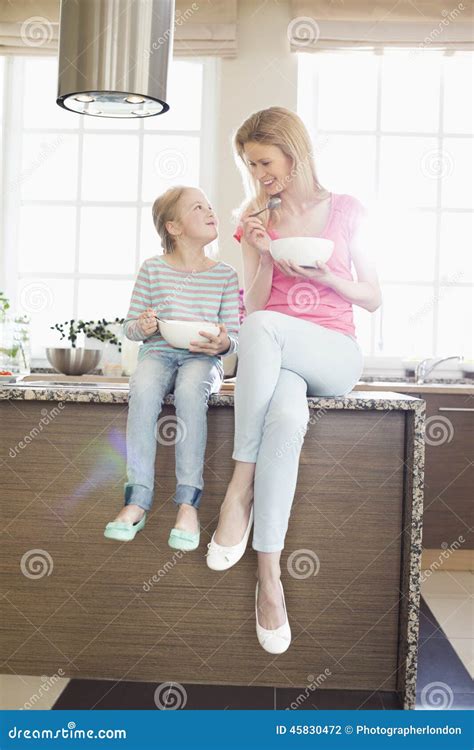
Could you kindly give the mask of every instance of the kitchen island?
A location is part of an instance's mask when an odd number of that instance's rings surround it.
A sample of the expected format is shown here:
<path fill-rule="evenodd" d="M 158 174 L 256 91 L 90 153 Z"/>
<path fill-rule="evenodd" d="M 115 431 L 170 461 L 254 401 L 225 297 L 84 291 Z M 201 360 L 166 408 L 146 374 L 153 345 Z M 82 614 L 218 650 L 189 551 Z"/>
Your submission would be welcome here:
<path fill-rule="evenodd" d="M 167 547 L 167 537 L 175 519 L 173 397 L 168 395 L 162 416 L 156 466 L 155 504 L 144 529 L 131 544 L 104 540 L 103 529 L 121 507 L 126 463 L 125 437 L 128 385 L 23 384 L 0 386 L 0 433 L 2 532 L 1 558 L 2 588 L 1 672 L 104 679 L 257 686 L 301 687 L 302 691 L 341 689 L 395 692 L 405 710 L 415 707 L 423 493 L 424 401 L 403 394 L 355 391 L 344 398 L 307 398 L 311 417 L 301 456 L 298 482 L 281 567 L 293 639 L 290 649 L 277 658 L 263 651 L 256 640 L 254 609 L 256 554 L 250 547 L 237 566 L 220 574 L 206 568 L 204 556 L 232 470 L 233 393 L 221 393 L 210 397 L 204 491 L 201 510 L 201 544 L 198 550 L 185 554 Z"/>

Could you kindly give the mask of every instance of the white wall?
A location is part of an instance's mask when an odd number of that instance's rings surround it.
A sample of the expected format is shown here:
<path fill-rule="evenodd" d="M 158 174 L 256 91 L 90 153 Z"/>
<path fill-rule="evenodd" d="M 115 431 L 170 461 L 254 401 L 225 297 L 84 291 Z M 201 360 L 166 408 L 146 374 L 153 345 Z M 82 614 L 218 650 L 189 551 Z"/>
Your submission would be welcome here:
<path fill-rule="evenodd" d="M 233 227 L 232 212 L 241 202 L 244 197 L 244 190 L 240 173 L 235 163 L 231 145 L 233 133 L 251 113 L 272 106 L 283 106 L 296 111 L 297 99 L 297 56 L 290 53 L 287 29 L 290 18 L 289 3 L 268 1 L 263 3 L 249 0 L 239 0 L 238 32 L 238 56 L 234 59 L 221 60 L 219 67 L 220 73 L 217 85 L 217 107 L 218 113 L 215 180 L 216 186 L 214 201 L 220 222 L 219 243 L 220 258 L 234 266 L 243 281 L 239 245 L 232 237 Z"/>

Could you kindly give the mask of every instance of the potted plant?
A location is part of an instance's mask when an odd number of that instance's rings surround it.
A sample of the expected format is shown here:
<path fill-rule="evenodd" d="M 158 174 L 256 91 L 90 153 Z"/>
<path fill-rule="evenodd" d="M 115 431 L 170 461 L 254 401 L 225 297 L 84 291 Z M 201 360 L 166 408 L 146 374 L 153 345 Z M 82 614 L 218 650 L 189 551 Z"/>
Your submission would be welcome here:
<path fill-rule="evenodd" d="M 31 321 L 27 315 L 13 317 L 8 312 L 10 309 L 10 302 L 4 292 L 0 292 L 0 370 L 6 375 L 28 374 L 30 371 L 29 325 Z"/>
<path fill-rule="evenodd" d="M 70 343 L 70 347 L 50 347 L 45 350 L 48 360 L 55 369 L 67 375 L 79 375 L 88 373 L 96 368 L 106 348 L 115 347 L 118 356 L 121 351 L 121 341 L 119 331 L 123 323 L 123 319 L 116 318 L 113 322 L 105 319 L 97 321 L 92 320 L 86 321 L 81 320 L 77 321 L 73 319 L 53 325 L 51 329 L 60 332 L 60 341 L 67 339 Z M 86 339 L 93 339 L 103 344 L 94 348 L 77 347 L 77 342 L 84 343 Z M 115 327 L 115 331 L 110 328 Z M 106 360 L 110 359 L 109 355 Z"/>
<path fill-rule="evenodd" d="M 2 292 L 0 292 L 0 322 L 4 321 L 6 317 L 7 311 L 10 307 L 9 301 L 5 294 Z"/>

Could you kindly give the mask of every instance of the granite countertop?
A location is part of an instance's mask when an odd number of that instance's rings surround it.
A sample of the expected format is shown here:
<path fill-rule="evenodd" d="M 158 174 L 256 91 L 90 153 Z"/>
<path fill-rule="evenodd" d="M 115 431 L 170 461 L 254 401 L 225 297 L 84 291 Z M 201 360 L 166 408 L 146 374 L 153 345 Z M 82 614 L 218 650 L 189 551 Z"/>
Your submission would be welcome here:
<path fill-rule="evenodd" d="M 369 380 L 365 381 L 361 381 L 355 386 L 354 391 L 368 389 L 375 392 L 396 390 L 399 393 L 424 394 L 453 395 L 461 394 L 466 395 L 474 395 L 474 382 L 465 380 L 463 382 L 455 381 L 427 382 L 418 384 L 414 382 L 409 382 L 384 380 L 376 381 Z"/>
<path fill-rule="evenodd" d="M 17 399 L 60 400 L 59 399 L 74 401 L 125 402 L 129 399 L 123 397 L 124 393 L 128 393 L 129 377 L 107 377 L 94 373 L 78 376 L 65 376 L 58 373 L 35 372 L 20 379 L 15 383 L 0 383 L 0 399 L 8 398 Z M 425 383 L 418 384 L 409 379 L 377 378 L 367 376 L 354 386 L 352 394 L 366 394 L 362 398 L 366 397 L 367 392 L 385 392 L 403 394 L 410 394 L 416 397 L 426 394 L 439 395 L 474 395 L 474 380 L 458 379 L 454 380 L 444 379 L 431 380 Z M 220 395 L 233 395 L 235 377 L 224 381 Z M 57 391 L 58 396 L 45 394 L 45 390 Z M 210 403 L 216 403 L 214 398 Z M 68 394 L 63 393 L 66 388 Z"/>
<path fill-rule="evenodd" d="M 128 402 L 129 390 L 128 382 L 82 382 L 78 385 L 76 377 L 75 382 L 65 383 L 41 381 L 26 381 L 22 383 L 0 384 L 0 400 L 35 400 L 42 401 L 116 403 L 123 404 Z M 407 395 L 389 391 L 380 392 L 355 390 L 344 397 L 308 397 L 308 407 L 316 409 L 375 409 L 416 410 L 424 406 L 424 401 Z M 225 386 L 224 390 L 211 396 L 209 400 L 209 406 L 233 406 L 234 396 L 232 390 Z M 172 393 L 165 398 L 164 404 L 174 404 L 174 398 Z"/>

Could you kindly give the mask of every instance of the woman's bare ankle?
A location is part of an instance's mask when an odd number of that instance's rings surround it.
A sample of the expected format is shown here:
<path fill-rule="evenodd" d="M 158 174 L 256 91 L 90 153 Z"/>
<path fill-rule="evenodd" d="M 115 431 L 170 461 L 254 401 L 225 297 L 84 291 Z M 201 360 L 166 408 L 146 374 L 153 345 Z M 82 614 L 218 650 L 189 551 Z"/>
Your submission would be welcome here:
<path fill-rule="evenodd" d="M 242 487 L 243 486 L 231 482 L 228 487 L 223 503 L 227 506 L 236 504 L 244 508 L 248 508 L 251 504 L 253 500 L 253 484 Z"/>
<path fill-rule="evenodd" d="M 247 492 L 238 491 L 234 494 L 229 486 L 220 510 L 219 521 L 216 531 L 215 541 L 224 546 L 233 546 L 239 543 L 243 537 L 249 521 L 253 496 L 253 489 L 247 489 Z"/>

